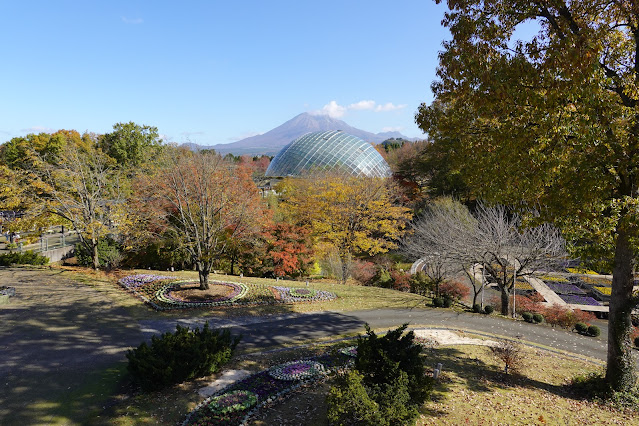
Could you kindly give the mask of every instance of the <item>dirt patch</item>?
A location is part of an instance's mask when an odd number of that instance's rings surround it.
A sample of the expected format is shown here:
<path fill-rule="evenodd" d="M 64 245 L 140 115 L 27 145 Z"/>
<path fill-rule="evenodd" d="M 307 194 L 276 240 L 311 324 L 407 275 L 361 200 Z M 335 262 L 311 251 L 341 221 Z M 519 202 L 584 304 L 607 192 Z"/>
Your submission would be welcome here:
<path fill-rule="evenodd" d="M 184 284 L 177 288 L 173 289 L 170 293 L 170 295 L 184 301 L 195 302 L 201 301 L 204 302 L 221 298 L 228 297 L 234 290 L 233 288 L 225 285 L 213 284 L 210 285 L 209 289 L 205 290 L 201 290 L 198 283 L 194 283 L 192 284 Z"/>

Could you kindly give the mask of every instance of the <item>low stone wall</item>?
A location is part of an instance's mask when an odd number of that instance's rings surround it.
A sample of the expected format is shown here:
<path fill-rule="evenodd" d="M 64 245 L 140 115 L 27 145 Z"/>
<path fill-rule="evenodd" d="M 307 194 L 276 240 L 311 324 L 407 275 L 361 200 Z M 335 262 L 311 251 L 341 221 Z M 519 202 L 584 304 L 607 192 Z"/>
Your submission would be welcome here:
<path fill-rule="evenodd" d="M 74 250 L 74 246 L 67 246 L 45 251 L 42 251 L 38 254 L 48 257 L 50 262 L 57 262 L 65 258 L 73 255 Z"/>

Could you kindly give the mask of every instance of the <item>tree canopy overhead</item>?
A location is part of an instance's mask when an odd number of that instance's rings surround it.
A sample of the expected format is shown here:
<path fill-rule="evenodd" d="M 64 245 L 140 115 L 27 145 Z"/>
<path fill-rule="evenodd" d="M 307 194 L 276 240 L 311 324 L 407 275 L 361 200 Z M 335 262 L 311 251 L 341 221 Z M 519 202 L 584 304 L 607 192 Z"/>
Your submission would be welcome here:
<path fill-rule="evenodd" d="M 453 38 L 443 44 L 437 81 L 431 85 L 436 99 L 431 105 L 422 104 L 415 120 L 450 156 L 452 162 L 461 165 L 466 182 L 482 197 L 510 204 L 526 204 L 538 207 L 543 216 L 561 224 L 565 235 L 591 243 L 582 247 L 599 247 L 589 252 L 593 257 L 607 255 L 613 265 L 613 288 L 611 297 L 607 380 L 614 389 L 625 390 L 635 383 L 630 342 L 630 312 L 637 302 L 632 296 L 637 224 L 639 145 L 639 8 L 634 2 L 589 0 L 571 1 L 450 0 L 443 24 L 450 29 Z M 535 22 L 538 26 L 536 34 L 525 40 L 516 40 L 521 23 Z"/>

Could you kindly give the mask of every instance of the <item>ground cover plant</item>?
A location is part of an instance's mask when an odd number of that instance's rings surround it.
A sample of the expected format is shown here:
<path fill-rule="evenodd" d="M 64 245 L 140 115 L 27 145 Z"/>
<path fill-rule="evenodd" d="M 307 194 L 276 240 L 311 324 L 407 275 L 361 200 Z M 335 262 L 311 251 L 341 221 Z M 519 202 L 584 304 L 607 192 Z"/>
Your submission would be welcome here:
<path fill-rule="evenodd" d="M 171 276 L 143 274 L 127 276 L 118 280 L 119 284 L 157 310 L 169 310 L 189 308 L 255 305 L 325 301 L 333 300 L 337 297 L 335 293 L 309 288 L 292 288 L 280 286 L 266 286 L 257 284 L 210 280 L 210 288 L 201 291 L 199 282 L 193 280 L 183 279 Z"/>
<path fill-rule="evenodd" d="M 572 284 L 567 283 L 547 282 L 546 284 L 551 290 L 560 295 L 565 294 L 584 295 L 586 294 L 583 290 L 576 286 Z"/>

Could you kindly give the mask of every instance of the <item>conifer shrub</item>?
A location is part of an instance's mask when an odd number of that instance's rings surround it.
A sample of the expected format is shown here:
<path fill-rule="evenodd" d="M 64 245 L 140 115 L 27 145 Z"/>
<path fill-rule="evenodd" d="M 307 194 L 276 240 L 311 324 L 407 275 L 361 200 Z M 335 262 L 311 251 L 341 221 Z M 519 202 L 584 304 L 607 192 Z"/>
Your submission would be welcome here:
<path fill-rule="evenodd" d="M 19 265 L 45 265 L 49 262 L 49 258 L 41 255 L 31 250 L 29 250 L 22 252 L 12 252 L 0 255 L 0 266 L 10 266 L 14 264 Z"/>
<path fill-rule="evenodd" d="M 523 312 L 522 315 L 522 317 L 526 322 L 531 323 L 533 322 L 533 314 L 529 312 Z"/>
<path fill-rule="evenodd" d="M 451 307 L 453 303 L 453 299 L 452 299 L 449 297 L 444 297 L 443 300 L 443 307 L 445 308 L 449 308 Z"/>
<path fill-rule="evenodd" d="M 540 323 L 544 321 L 544 318 L 542 314 L 536 313 L 537 314 L 533 314 L 533 319 L 534 323 Z"/>
<path fill-rule="evenodd" d="M 441 297 L 434 297 L 432 301 L 434 307 L 443 307 L 444 305 L 444 299 Z"/>
<path fill-rule="evenodd" d="M 127 369 L 137 383 L 146 391 L 157 390 L 186 380 L 211 374 L 216 371 L 224 364 L 230 360 L 231 356 L 241 337 L 232 337 L 228 329 L 221 330 L 211 330 L 206 322 L 203 328 L 191 330 L 187 327 L 177 326 L 175 333 L 167 332 L 160 336 L 152 336 L 150 347 L 145 341 L 138 348 L 127 351 L 126 357 L 129 361 Z"/>
<path fill-rule="evenodd" d="M 579 322 L 575 324 L 574 328 L 577 332 L 581 334 L 585 334 L 588 330 L 588 325 L 582 322 Z"/>
<path fill-rule="evenodd" d="M 598 337 L 601 333 L 599 326 L 591 325 L 588 327 L 587 334 L 590 336 L 594 337 Z"/>
<path fill-rule="evenodd" d="M 494 307 L 490 305 L 488 305 L 484 307 L 484 313 L 488 315 L 492 314 L 494 311 Z"/>
<path fill-rule="evenodd" d="M 429 395 L 432 388 L 432 378 L 425 375 L 424 366 L 420 356 L 422 346 L 414 344 L 414 335 L 412 331 L 405 334 L 407 323 L 395 330 L 389 331 L 386 335 L 379 337 L 366 325 L 366 336 L 358 339 L 357 356 L 355 360 L 355 370 L 341 378 L 330 391 L 327 399 L 328 405 L 328 417 L 331 424 L 348 425 L 352 424 L 373 425 L 382 425 L 413 424 L 418 414 L 417 407 L 421 406 Z"/>
<path fill-rule="evenodd" d="M 476 313 L 480 313 L 481 311 L 481 305 L 479 304 L 474 304 L 473 307 L 473 312 Z"/>

